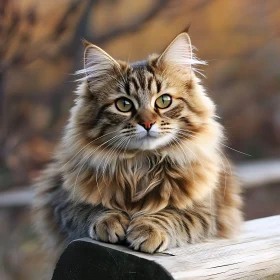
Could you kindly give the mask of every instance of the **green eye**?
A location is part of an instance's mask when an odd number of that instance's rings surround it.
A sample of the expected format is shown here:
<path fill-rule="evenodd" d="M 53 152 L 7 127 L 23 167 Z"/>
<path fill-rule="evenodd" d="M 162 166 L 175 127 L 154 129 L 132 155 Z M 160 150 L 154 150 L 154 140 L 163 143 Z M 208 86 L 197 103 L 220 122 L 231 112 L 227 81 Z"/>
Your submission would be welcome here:
<path fill-rule="evenodd" d="M 162 95 L 156 99 L 155 104 L 155 106 L 161 109 L 164 109 L 170 106 L 172 102 L 172 100 L 171 96 L 167 94 L 164 94 Z"/>
<path fill-rule="evenodd" d="M 132 101 L 131 101 L 128 99 L 123 97 L 118 99 L 117 99 L 115 103 L 117 109 L 122 112 L 128 112 L 132 109 L 133 105 L 132 106 Z"/>

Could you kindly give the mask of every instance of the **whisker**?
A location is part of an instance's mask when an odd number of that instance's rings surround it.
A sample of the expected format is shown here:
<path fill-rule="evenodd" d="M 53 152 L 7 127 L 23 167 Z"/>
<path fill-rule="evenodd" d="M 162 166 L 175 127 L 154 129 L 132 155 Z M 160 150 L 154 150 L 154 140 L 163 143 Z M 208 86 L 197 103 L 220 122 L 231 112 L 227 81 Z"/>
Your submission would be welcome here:
<path fill-rule="evenodd" d="M 103 165 L 103 171 L 102 175 L 103 177 L 103 181 L 105 180 L 104 176 L 105 170 L 107 167 L 107 166 L 109 163 L 109 159 L 114 152 L 116 152 L 117 156 L 116 154 L 116 157 L 118 157 L 118 154 L 120 154 L 121 153 L 121 149 L 122 145 L 126 143 L 127 140 L 127 143 L 129 139 L 129 142 L 131 138 L 127 139 L 124 139 L 115 147 L 113 149 L 107 156 L 108 160 L 108 164 L 106 163 L 106 159 L 105 158 L 105 163 Z M 120 153 L 119 153 L 118 152 L 119 149 L 120 151 Z"/>
<path fill-rule="evenodd" d="M 230 147 L 222 143 L 220 144 L 234 151 L 247 156 L 251 157 L 252 155 L 245 153 Z"/>
<path fill-rule="evenodd" d="M 106 156 L 106 158 L 104 160 L 102 176 L 103 176 L 103 180 L 104 180 L 105 170 L 107 167 L 107 166 L 109 164 L 109 160 L 111 156 L 112 154 L 113 156 L 114 150 L 115 152 L 118 148 L 126 139 L 122 139 L 119 144 L 115 147 L 112 148 L 114 149 L 109 150 L 102 159 Z M 108 163 L 107 165 L 107 163 L 108 161 Z M 101 161 L 102 163 L 102 160 Z"/>
<path fill-rule="evenodd" d="M 63 169 L 68 162 L 69 164 L 69 161 L 73 160 L 75 157 L 87 147 L 94 142 L 99 139 L 113 133 L 117 132 L 118 131 L 115 131 L 108 133 L 97 138 L 91 141 L 77 152 L 74 156 L 67 161 L 59 170 Z"/>
<path fill-rule="evenodd" d="M 101 195 L 99 187 L 99 182 L 97 176 L 98 178 L 98 172 L 100 164 L 99 164 L 96 170 L 96 185 L 99 191 L 101 197 Z M 116 139 L 112 139 L 113 141 L 108 143 L 107 148 L 109 144 L 113 144 L 119 140 L 119 138 L 114 138 Z M 105 155 L 103 155 L 101 160 L 100 161 L 101 164 L 102 160 L 110 150 L 106 152 Z M 103 177 L 103 182 L 104 180 L 104 175 Z M 102 150 L 103 151 L 105 148 Z"/>
<path fill-rule="evenodd" d="M 249 156 L 251 157 L 252 155 L 242 152 L 226 145 L 222 143 L 219 143 L 224 146 L 225 146 L 225 147 L 230 149 L 234 151 L 244 155 Z M 193 134 L 193 132 L 189 130 L 177 129 L 177 131 L 182 131 L 186 132 L 184 131 L 190 132 L 190 134 L 184 134 L 187 136 L 194 137 L 192 138 L 197 138 L 197 136 L 191 134 L 192 132 Z"/>
<path fill-rule="evenodd" d="M 224 173 L 225 179 L 224 195 L 225 198 L 225 194 L 227 185 L 227 178 L 225 165 L 224 164 L 222 159 L 222 164 L 223 168 L 222 168 Z M 232 175 L 231 165 L 230 164 L 227 158 L 224 154 L 220 149 L 216 147 L 216 149 L 219 153 L 223 154 L 222 155 L 226 160 L 230 170 L 230 174 Z M 198 145 L 197 144 L 197 143 L 194 142 L 194 144 Z M 180 131 L 179 133 L 181 133 Z"/>
<path fill-rule="evenodd" d="M 115 138 L 119 136 L 120 135 L 117 135 L 112 138 L 106 141 L 100 145 L 89 154 L 86 158 L 81 160 L 76 166 L 78 166 L 84 159 L 84 162 L 80 168 L 77 175 L 74 186 L 73 190 L 73 194 L 74 196 L 75 189 L 77 184 L 78 178 L 82 169 L 88 160 L 93 154 L 96 151 L 104 145 L 109 142 L 110 144 L 110 141 L 114 140 Z M 99 193 L 100 191 L 98 187 Z M 100 194 L 101 196 L 101 193 Z"/>
<path fill-rule="evenodd" d="M 194 178 L 194 174 L 192 164 L 190 159 L 189 159 L 181 145 L 179 143 L 179 141 L 177 140 L 175 140 L 178 145 L 179 145 L 181 146 L 179 147 L 183 152 L 190 165 L 192 172 L 193 181 L 195 181 Z"/>
<path fill-rule="evenodd" d="M 103 148 L 98 154 L 99 154 L 107 148 L 105 147 L 107 147 L 111 144 L 113 144 L 119 140 L 121 136 L 119 135 L 117 135 L 111 139 L 109 139 L 114 141 L 108 143 L 108 145 Z M 98 185 L 98 179 L 97 179 L 99 168 L 102 162 L 102 159 L 106 156 L 109 151 L 110 153 L 110 150 L 109 150 L 104 154 L 106 155 L 103 155 L 97 168 L 96 169 L 96 182 Z"/>

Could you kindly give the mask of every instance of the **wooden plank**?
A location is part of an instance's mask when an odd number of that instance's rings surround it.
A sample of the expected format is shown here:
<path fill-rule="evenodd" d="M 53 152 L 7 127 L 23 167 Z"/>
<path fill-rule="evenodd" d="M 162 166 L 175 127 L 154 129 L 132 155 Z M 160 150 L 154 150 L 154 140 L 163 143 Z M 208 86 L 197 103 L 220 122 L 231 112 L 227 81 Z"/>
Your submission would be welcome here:
<path fill-rule="evenodd" d="M 244 224 L 243 232 L 234 240 L 217 240 L 192 246 L 187 246 L 169 251 L 177 257 L 168 259 L 162 259 L 157 262 L 167 269 L 175 279 L 197 279 L 201 280 L 220 279 L 225 279 L 229 280 L 238 279 L 264 279 L 273 275 L 278 275 L 280 280 L 280 216 L 276 216 L 267 218 L 250 221 Z"/>
<path fill-rule="evenodd" d="M 150 260 L 122 252 L 121 250 L 116 250 L 88 240 L 78 240 L 71 243 L 62 254 L 55 268 L 52 280 L 154 280 L 158 279 L 163 280 L 173 280 L 173 277 L 160 265 Z"/>
<path fill-rule="evenodd" d="M 263 160 L 237 164 L 236 169 L 238 175 L 243 185 L 247 188 L 260 187 L 266 184 L 279 183 L 280 181 L 280 160 Z"/>
<path fill-rule="evenodd" d="M 149 266 L 149 273 L 154 273 L 155 269 L 158 269 L 158 265 L 162 268 L 161 272 L 163 276 L 160 278 L 150 278 L 146 275 L 144 279 L 165 279 L 188 280 L 208 280 L 212 279 L 219 280 L 231 280 L 244 279 L 248 280 L 267 279 L 280 279 L 280 215 L 271 217 L 254 220 L 246 222 L 240 235 L 234 239 L 228 240 L 223 239 L 213 240 L 203 243 L 194 245 L 188 244 L 182 247 L 169 250 L 164 254 L 149 255 L 131 250 L 122 246 L 98 242 L 90 239 L 83 239 L 73 242 L 70 246 L 78 242 L 95 245 L 99 252 L 94 249 L 88 252 L 86 258 L 90 258 L 97 253 L 98 257 L 91 265 L 96 267 L 103 266 L 106 271 L 106 264 L 110 263 L 109 271 L 117 270 L 132 271 L 136 275 L 125 278 L 119 276 L 116 278 L 95 278 L 99 279 L 143 279 L 133 277 L 137 275 L 139 267 L 131 266 L 133 262 L 137 260 L 141 267 Z M 64 269 L 67 267 L 67 263 L 60 260 L 60 268 L 63 272 L 63 266 L 61 262 L 64 263 Z M 127 261 L 128 255 L 136 257 L 136 259 Z M 71 259 L 76 258 L 74 249 L 71 253 Z M 81 254 L 77 260 L 82 267 Z M 113 259 L 111 254 L 120 253 Z M 143 259 L 147 262 L 142 262 L 138 259 Z M 133 267 L 133 271 L 129 267 Z M 107 252 L 106 257 L 104 252 Z M 105 256 L 103 259 L 102 254 Z"/>
<path fill-rule="evenodd" d="M 23 187 L 22 189 L 18 190 L 10 191 L 0 192 L 0 207 L 19 207 L 26 206 L 31 204 L 34 196 L 34 193 L 32 189 L 28 187 Z"/>

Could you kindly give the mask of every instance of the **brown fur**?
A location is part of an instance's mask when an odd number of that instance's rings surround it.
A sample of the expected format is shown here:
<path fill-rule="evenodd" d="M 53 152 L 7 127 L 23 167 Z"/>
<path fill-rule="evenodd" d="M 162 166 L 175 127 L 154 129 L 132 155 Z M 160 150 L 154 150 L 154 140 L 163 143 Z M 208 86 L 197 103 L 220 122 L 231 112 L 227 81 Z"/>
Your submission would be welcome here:
<path fill-rule="evenodd" d="M 222 126 L 215 121 L 215 106 L 206 94 L 191 65 L 199 62 L 182 57 L 182 62 L 190 61 L 190 66 L 183 65 L 172 48 L 185 47 L 193 59 L 188 35 L 184 33 L 178 36 L 161 56 L 153 55 L 146 61 L 130 65 L 124 62 L 114 60 L 99 48 L 87 43 L 84 74 L 86 78 L 79 85 L 76 103 L 71 112 L 71 116 L 65 131 L 65 135 L 55 154 L 54 161 L 44 173 L 37 184 L 36 215 L 36 222 L 41 234 L 52 249 L 62 243 L 62 248 L 70 239 L 87 235 L 98 240 L 115 243 L 126 240 L 133 249 L 151 253 L 164 250 L 188 242 L 197 242 L 211 236 L 227 237 L 237 231 L 242 220 L 240 190 L 239 185 L 231 172 L 229 163 L 223 153 L 222 144 L 224 140 Z M 147 120 L 157 124 L 161 139 L 175 133 L 169 140 L 160 140 L 156 146 L 152 143 L 138 145 L 134 137 L 138 125 Z M 115 100 L 123 95 L 134 102 L 134 109 L 128 113 L 118 112 L 115 106 Z M 169 108 L 162 110 L 152 106 L 156 98 L 165 93 L 172 95 L 172 103 Z M 81 231 L 81 215 L 86 220 Z"/>

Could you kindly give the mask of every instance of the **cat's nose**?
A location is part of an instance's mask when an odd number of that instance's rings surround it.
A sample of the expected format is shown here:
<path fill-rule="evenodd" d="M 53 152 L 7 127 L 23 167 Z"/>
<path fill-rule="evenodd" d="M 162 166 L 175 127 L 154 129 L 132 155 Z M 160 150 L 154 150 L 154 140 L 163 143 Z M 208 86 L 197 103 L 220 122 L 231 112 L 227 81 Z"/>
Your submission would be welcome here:
<path fill-rule="evenodd" d="M 148 131 L 152 128 L 151 127 L 156 123 L 152 121 L 145 121 L 140 123 L 138 123 Z"/>

